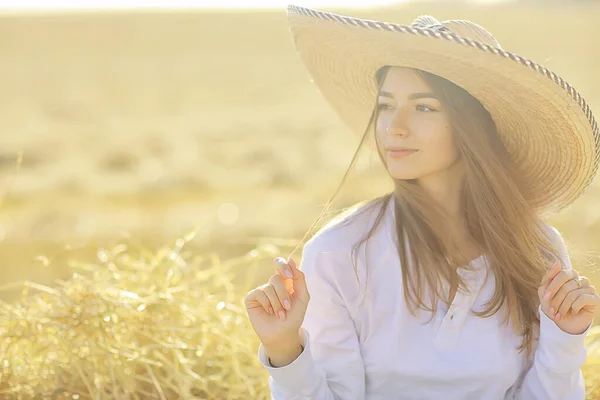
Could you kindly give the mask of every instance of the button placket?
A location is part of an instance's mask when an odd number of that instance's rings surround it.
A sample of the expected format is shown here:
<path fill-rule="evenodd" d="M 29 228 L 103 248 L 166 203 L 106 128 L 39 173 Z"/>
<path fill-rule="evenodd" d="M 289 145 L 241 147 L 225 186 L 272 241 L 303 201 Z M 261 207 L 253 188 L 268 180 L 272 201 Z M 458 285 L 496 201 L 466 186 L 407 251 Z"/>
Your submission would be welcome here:
<path fill-rule="evenodd" d="M 470 294 L 466 294 L 458 292 L 443 319 L 436 339 L 436 346 L 441 350 L 449 348 L 455 345 L 459 338 L 461 329 L 464 325 L 469 313 L 482 286 L 482 276 L 485 271 L 460 271 L 459 273 L 468 285 Z"/>

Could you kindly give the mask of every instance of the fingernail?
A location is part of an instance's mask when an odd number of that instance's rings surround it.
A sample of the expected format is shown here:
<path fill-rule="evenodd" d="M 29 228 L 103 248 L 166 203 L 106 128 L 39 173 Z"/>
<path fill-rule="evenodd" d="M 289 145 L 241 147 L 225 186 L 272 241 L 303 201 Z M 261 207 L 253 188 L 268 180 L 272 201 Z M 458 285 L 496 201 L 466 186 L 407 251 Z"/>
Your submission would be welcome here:
<path fill-rule="evenodd" d="M 278 313 L 280 319 L 283 320 L 285 320 L 285 313 L 283 311 L 279 311 L 279 315 Z"/>
<path fill-rule="evenodd" d="M 285 299 L 287 300 L 284 300 L 284 306 L 288 311 L 291 307 L 291 305 L 289 301 L 289 300 Z"/>
<path fill-rule="evenodd" d="M 555 311 L 553 308 L 552 309 L 551 307 L 549 311 L 551 315 L 554 315 Z"/>
<path fill-rule="evenodd" d="M 272 315 L 274 315 L 274 311 L 272 307 L 269 307 L 269 313 Z"/>
<path fill-rule="evenodd" d="M 551 295 L 550 291 L 546 291 L 545 296 L 544 294 L 544 299 L 547 300 L 551 299 L 550 298 L 550 293 Z"/>
<path fill-rule="evenodd" d="M 284 273 L 286 277 L 290 278 L 294 277 L 293 276 L 292 272 L 288 269 L 287 269 L 283 271 L 285 272 Z"/>
<path fill-rule="evenodd" d="M 560 313 L 557 313 L 555 317 L 556 320 L 560 320 Z"/>
<path fill-rule="evenodd" d="M 275 263 L 283 265 L 287 264 L 284 258 L 282 257 L 276 257 L 274 260 Z"/>

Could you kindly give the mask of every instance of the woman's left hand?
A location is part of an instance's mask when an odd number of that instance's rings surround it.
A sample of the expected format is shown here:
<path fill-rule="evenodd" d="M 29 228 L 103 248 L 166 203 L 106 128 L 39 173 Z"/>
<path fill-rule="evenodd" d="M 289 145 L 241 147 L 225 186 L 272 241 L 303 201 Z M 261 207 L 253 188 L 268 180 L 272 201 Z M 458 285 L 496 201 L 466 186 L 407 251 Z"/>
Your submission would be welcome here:
<path fill-rule="evenodd" d="M 574 335 L 582 334 L 588 329 L 600 307 L 600 298 L 595 289 L 586 277 L 579 277 L 577 271 L 572 269 L 566 270 L 561 270 L 558 260 L 546 273 L 538 290 L 542 309 L 547 316 L 554 321 L 559 328 L 565 332 Z"/>

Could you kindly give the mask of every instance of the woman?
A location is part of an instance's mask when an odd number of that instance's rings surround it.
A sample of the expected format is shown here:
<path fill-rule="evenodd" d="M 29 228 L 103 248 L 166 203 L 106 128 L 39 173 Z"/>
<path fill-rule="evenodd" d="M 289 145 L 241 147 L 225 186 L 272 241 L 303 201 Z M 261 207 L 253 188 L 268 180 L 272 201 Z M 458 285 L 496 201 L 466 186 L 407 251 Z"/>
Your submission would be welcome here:
<path fill-rule="evenodd" d="M 584 399 L 586 390 L 580 368 L 586 357 L 584 339 L 600 304 L 595 288 L 572 268 L 560 233 L 543 221 L 572 202 L 592 180 L 600 159 L 600 133 L 588 105 L 568 83 L 541 66 L 501 49 L 491 34 L 471 21 L 438 21 L 429 16 L 419 17 L 409 26 L 357 19 L 290 5 L 288 12 L 291 29 L 299 52 L 325 97 L 354 131 L 363 134 L 361 145 L 372 136 L 381 160 L 394 184 L 393 192 L 358 206 L 326 225 L 305 244 L 300 269 L 292 259 L 277 258 L 275 273 L 267 283 L 246 294 L 245 303 L 252 326 L 261 341 L 258 357 L 270 374 L 269 384 L 274 399 Z"/>

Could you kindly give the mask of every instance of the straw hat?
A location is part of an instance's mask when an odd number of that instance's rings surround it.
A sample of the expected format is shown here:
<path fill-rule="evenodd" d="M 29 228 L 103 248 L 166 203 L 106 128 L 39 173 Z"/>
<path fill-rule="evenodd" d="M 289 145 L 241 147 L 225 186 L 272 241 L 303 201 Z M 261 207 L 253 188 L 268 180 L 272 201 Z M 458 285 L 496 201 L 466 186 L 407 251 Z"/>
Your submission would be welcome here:
<path fill-rule="evenodd" d="M 439 21 L 430 16 L 420 16 L 409 25 L 404 25 L 356 18 L 290 5 L 288 9 L 289 26 L 298 51 L 321 92 L 351 130 L 360 135 L 364 133 L 375 104 L 377 85 L 374 78 L 376 70 L 385 65 L 400 66 L 419 69 L 438 75 L 460 86 L 480 101 L 492 116 L 507 149 L 530 189 L 528 200 L 544 217 L 554 214 L 576 199 L 591 182 L 600 162 L 600 135 L 598 125 L 587 103 L 572 86 L 552 71 L 532 61 L 502 49 L 496 39 L 482 27 L 472 22 L 461 20 Z"/>

